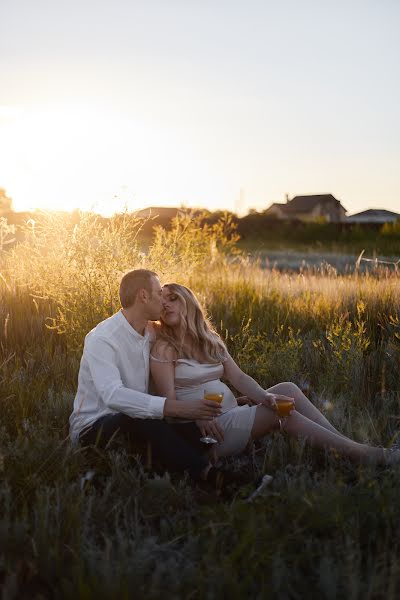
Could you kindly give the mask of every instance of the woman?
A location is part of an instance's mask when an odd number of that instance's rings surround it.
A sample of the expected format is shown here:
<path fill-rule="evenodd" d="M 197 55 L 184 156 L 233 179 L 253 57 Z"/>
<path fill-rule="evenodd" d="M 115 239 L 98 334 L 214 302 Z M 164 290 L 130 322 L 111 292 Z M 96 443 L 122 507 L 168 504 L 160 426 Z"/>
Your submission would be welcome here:
<path fill-rule="evenodd" d="M 292 436 L 305 438 L 315 447 L 334 449 L 338 453 L 357 462 L 370 462 L 378 464 L 392 464 L 400 462 L 400 451 L 373 447 L 355 442 L 338 432 L 294 383 L 280 383 L 266 390 L 240 369 L 229 354 L 224 344 L 207 319 L 197 299 L 191 290 L 182 285 L 171 283 L 163 287 L 163 308 L 156 341 L 151 354 L 151 372 L 158 394 L 180 401 L 203 398 L 205 388 L 216 392 L 223 392 L 222 414 L 212 421 L 197 421 L 199 434 L 215 437 L 219 442 L 215 449 L 218 457 L 240 454 L 252 440 L 256 440 L 280 428 Z M 221 381 L 221 377 L 225 378 L 240 392 L 248 397 L 254 404 L 239 406 L 229 388 Z M 277 401 L 293 399 L 295 407 L 286 419 L 280 420 L 277 411 Z"/>

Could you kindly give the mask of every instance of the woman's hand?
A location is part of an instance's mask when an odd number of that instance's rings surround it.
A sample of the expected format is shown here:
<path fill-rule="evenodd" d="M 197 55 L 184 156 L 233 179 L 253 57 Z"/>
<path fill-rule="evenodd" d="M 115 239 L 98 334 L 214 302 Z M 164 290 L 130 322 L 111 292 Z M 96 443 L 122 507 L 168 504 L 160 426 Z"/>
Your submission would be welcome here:
<path fill-rule="evenodd" d="M 251 377 L 243 372 L 238 366 L 229 354 L 228 354 L 224 364 L 224 375 L 237 390 L 248 397 L 250 405 L 255 405 L 262 404 L 271 409 L 277 412 L 276 400 L 292 400 L 294 399 L 278 394 L 273 394 L 265 390 Z M 239 397 L 238 404 L 243 404 L 242 400 Z"/>
<path fill-rule="evenodd" d="M 276 412 L 278 411 L 277 405 L 277 401 L 292 401 L 293 403 L 293 410 L 295 407 L 294 398 L 279 394 L 275 394 L 265 391 L 265 396 L 261 402 L 261 404 L 270 408 Z"/>
<path fill-rule="evenodd" d="M 224 438 L 223 431 L 219 424 L 215 421 L 200 420 L 196 420 L 196 424 L 199 428 L 202 436 L 204 437 L 209 436 L 213 437 L 219 442 L 223 442 Z"/>
<path fill-rule="evenodd" d="M 264 391 L 263 399 L 256 401 L 258 400 L 253 400 L 249 397 L 249 403 L 254 405 L 261 404 L 270 408 L 276 412 L 278 412 L 278 408 L 276 404 L 280 400 L 291 400 L 293 403 L 293 410 L 295 407 L 294 397 L 293 399 L 288 396 L 284 396 L 281 394 L 271 394 L 271 392 Z"/>

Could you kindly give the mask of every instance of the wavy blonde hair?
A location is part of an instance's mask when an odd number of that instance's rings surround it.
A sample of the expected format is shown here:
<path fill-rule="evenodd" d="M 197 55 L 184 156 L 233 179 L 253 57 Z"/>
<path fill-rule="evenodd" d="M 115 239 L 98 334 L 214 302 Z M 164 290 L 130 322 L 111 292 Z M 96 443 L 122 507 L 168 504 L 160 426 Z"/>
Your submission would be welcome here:
<path fill-rule="evenodd" d="M 219 362 L 225 360 L 227 356 L 227 351 L 225 345 L 207 317 L 196 296 L 190 289 L 182 285 L 175 283 L 167 283 L 162 288 L 167 288 L 170 293 L 175 294 L 178 298 L 183 310 L 181 314 L 182 323 L 181 334 L 179 338 L 173 329 L 161 320 L 157 332 L 157 338 L 164 341 L 177 352 L 178 358 L 182 353 L 185 336 L 187 336 L 192 343 L 192 348 L 201 350 L 206 359 L 212 362 Z M 194 358 L 188 354 L 192 354 L 185 352 L 185 358 Z"/>

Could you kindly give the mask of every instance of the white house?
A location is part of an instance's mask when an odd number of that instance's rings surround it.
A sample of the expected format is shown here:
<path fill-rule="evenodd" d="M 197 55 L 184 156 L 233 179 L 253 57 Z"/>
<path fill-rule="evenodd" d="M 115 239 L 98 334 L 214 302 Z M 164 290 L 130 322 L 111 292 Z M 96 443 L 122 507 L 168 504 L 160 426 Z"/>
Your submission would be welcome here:
<path fill-rule="evenodd" d="M 395 222 L 396 220 L 400 220 L 400 214 L 390 211 L 382 209 L 369 209 L 347 217 L 346 222 L 349 223 L 382 223 L 380 224 Z"/>

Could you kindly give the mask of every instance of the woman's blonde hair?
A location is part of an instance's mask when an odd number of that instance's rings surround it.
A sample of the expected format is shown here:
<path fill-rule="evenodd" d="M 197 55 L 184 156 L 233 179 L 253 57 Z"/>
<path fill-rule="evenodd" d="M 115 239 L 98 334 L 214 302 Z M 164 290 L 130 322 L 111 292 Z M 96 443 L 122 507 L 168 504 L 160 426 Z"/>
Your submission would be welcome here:
<path fill-rule="evenodd" d="M 177 296 L 183 308 L 181 334 L 179 340 L 173 329 L 161 320 L 157 333 L 157 337 L 161 340 L 163 340 L 177 352 L 178 358 L 182 353 L 185 336 L 188 336 L 192 344 L 192 348 L 201 350 L 204 357 L 212 362 L 218 362 L 226 359 L 227 355 L 226 347 L 210 322 L 195 295 L 190 289 L 182 285 L 175 283 L 169 283 L 162 286 L 168 288 L 169 292 Z M 192 358 L 191 353 L 186 351 L 185 358 Z"/>

